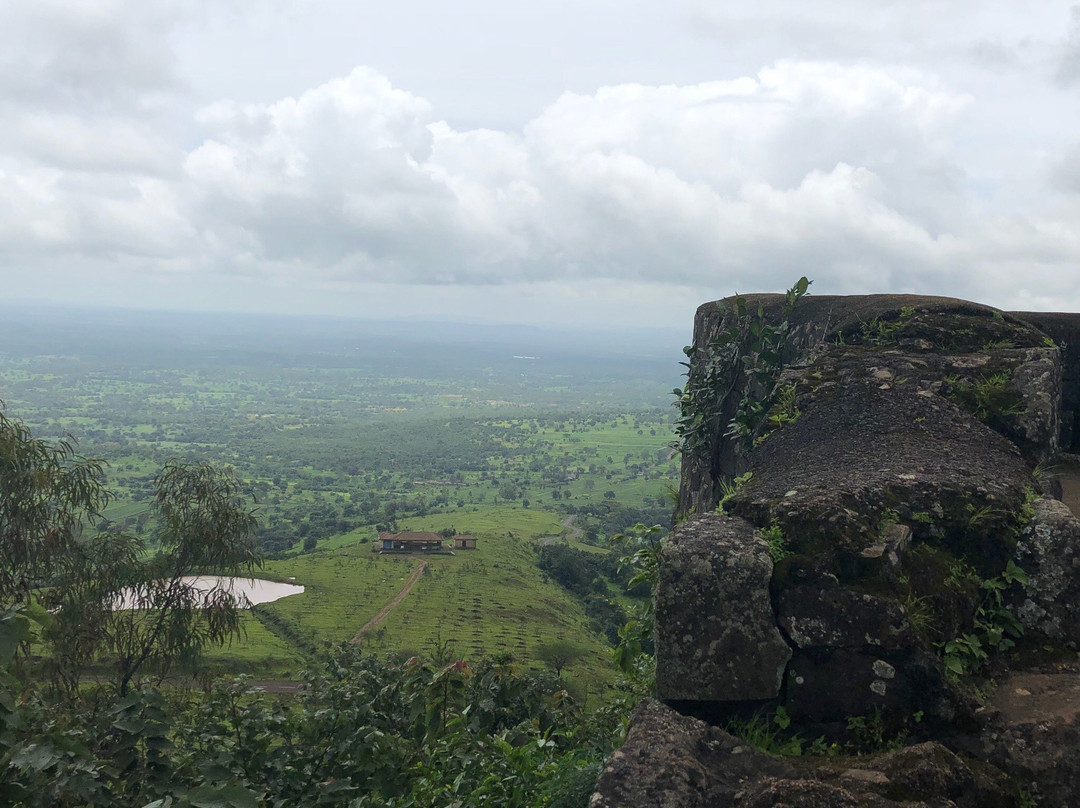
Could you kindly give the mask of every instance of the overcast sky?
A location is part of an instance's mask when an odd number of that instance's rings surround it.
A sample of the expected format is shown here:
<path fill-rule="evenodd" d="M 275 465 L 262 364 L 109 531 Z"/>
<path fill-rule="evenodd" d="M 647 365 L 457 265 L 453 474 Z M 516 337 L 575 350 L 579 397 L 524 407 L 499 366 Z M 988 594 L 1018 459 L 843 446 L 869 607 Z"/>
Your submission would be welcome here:
<path fill-rule="evenodd" d="M 753 3 L 697 0 L 394 0 L 0 0 L 0 294 L 9 300 L 178 308 L 345 314 L 547 324 L 651 324 L 688 328 L 696 305 L 736 291 L 780 291 L 805 273 L 818 293 L 909 292 L 956 295 L 1009 309 L 1080 310 L 1080 5 L 1054 0 L 757 0 Z"/>

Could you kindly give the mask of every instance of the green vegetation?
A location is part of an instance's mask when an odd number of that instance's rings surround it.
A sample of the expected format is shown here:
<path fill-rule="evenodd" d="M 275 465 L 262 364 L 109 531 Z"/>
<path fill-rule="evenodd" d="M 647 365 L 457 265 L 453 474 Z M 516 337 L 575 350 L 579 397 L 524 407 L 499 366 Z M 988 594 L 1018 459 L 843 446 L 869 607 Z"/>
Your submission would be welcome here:
<path fill-rule="evenodd" d="M 719 480 L 720 498 L 716 511 L 720 513 L 724 512 L 727 502 L 731 500 L 753 476 L 753 472 L 749 471 L 729 481 L 725 479 Z"/>
<path fill-rule="evenodd" d="M 727 731 L 768 754 L 779 757 L 826 756 L 875 754 L 901 748 L 907 742 L 911 725 L 920 724 L 924 715 L 920 712 L 904 717 L 902 721 L 889 723 L 882 712 L 878 711 L 865 715 L 848 716 L 845 721 L 846 740 L 843 744 L 827 741 L 824 736 L 808 739 L 790 729 L 792 721 L 784 708 L 779 706 L 770 714 L 763 711 L 756 712 L 748 718 L 734 718 L 726 724 Z"/>
<path fill-rule="evenodd" d="M 986 664 L 992 654 L 1008 651 L 1015 646 L 1015 640 L 1023 636 L 1023 627 L 1012 612 L 1005 606 L 1004 593 L 1014 583 L 1027 584 L 1028 575 L 1011 560 L 1002 573 L 996 577 L 980 581 L 979 587 L 983 595 L 975 616 L 972 630 L 944 643 L 942 650 L 946 670 L 951 675 L 957 677 L 973 673 Z"/>
<path fill-rule="evenodd" d="M 144 330 L 117 340 L 55 322 L 34 340 L 8 322 L 1 322 L 0 381 L 14 425 L 45 438 L 39 447 L 60 471 L 27 477 L 24 521 L 45 526 L 17 548 L 25 560 L 0 608 L 0 802 L 17 806 L 233 806 L 584 806 L 605 755 L 618 743 L 632 702 L 651 689 L 650 584 L 619 560 L 605 538 L 638 522 L 667 522 L 676 461 L 669 448 L 673 428 L 652 366 L 564 351 L 549 362 L 416 345 L 405 355 L 340 336 L 345 349 L 264 334 L 248 343 L 207 322 L 195 343 Z M 182 573 L 248 572 L 260 551 L 266 559 L 260 575 L 304 585 L 305 592 L 242 612 L 198 608 L 181 587 Z M 379 555 L 374 541 L 379 530 L 467 531 L 478 539 L 478 549 L 424 557 Z M 662 529 L 629 530 L 632 560 L 656 560 Z M 75 534 L 99 537 L 91 564 L 54 566 L 55 558 L 69 559 Z M 109 610 L 121 583 L 139 586 L 150 608 Z M 239 670 L 268 680 L 281 696 L 214 676 Z M 426 561 L 408 595 L 394 604 L 406 580 Z M 51 597 L 64 607 L 54 616 L 43 607 Z M 205 690 L 188 688 L 195 670 Z"/>
<path fill-rule="evenodd" d="M 689 361 L 683 363 L 689 378 L 692 367 L 694 380 L 673 391 L 680 412 L 675 426 L 677 450 L 710 460 L 715 457 L 720 440 L 727 438 L 753 440 L 783 391 L 775 388 L 789 350 L 790 326 L 788 319 L 801 298 L 805 295 L 811 282 L 803 276 L 785 295 L 781 323 L 774 325 L 767 322 L 761 306 L 754 315 L 748 310 L 746 298 L 736 295 L 724 313 L 725 328 L 702 350 L 690 345 L 683 349 Z M 732 393 L 741 397 L 733 412 L 725 423 L 724 404 Z"/>
<path fill-rule="evenodd" d="M 605 537 L 639 522 L 668 522 L 670 507 L 665 491 L 678 476 L 671 450 L 672 421 L 660 391 L 671 361 L 648 363 L 611 356 L 584 358 L 590 349 L 548 345 L 541 360 L 514 359 L 503 346 L 458 348 L 408 337 L 359 339 L 342 328 L 334 343 L 308 332 L 225 335 L 217 323 L 202 323 L 206 344 L 180 343 L 146 325 L 122 340 L 110 337 L 106 325 L 62 339 L 68 324 L 55 322 L 31 340 L 36 323 L 25 321 L 17 331 L 0 322 L 6 342 L 0 355 L 0 381 L 10 410 L 53 441 L 68 433 L 83 453 L 100 459 L 99 470 L 111 496 L 90 520 L 96 528 L 135 537 L 155 551 L 154 478 L 169 459 L 231 466 L 257 504 L 256 538 L 267 561 L 263 574 L 305 585 L 306 593 L 260 607 L 240 620 L 241 636 L 207 654 L 212 669 L 291 678 L 322 643 L 347 641 L 398 592 L 418 560 L 378 556 L 371 551 L 379 530 L 455 530 L 479 536 L 478 551 L 435 558 L 410 595 L 361 641 L 379 655 L 426 652 L 439 635 L 467 658 L 513 651 L 527 667 L 544 668 L 535 650 L 564 635 L 588 652 L 566 670 L 569 686 L 593 694 L 611 680 L 606 651 L 633 605 L 612 578 L 604 591 L 570 591 L 539 571 L 537 549 L 553 542 L 602 559 L 614 569 Z"/>
<path fill-rule="evenodd" d="M 584 599 L 549 581 L 538 563 L 539 542 L 559 534 L 563 527 L 552 513 L 493 507 L 453 516 L 454 528 L 477 537 L 477 550 L 458 551 L 455 555 L 378 555 L 370 544 L 353 545 L 266 562 L 265 571 L 276 578 L 304 585 L 306 591 L 260 607 L 260 613 L 273 615 L 276 622 L 288 626 L 310 646 L 356 639 L 364 648 L 381 656 L 428 654 L 437 643 L 445 644 L 457 657 L 472 660 L 507 652 L 538 670 L 544 666 L 537 652 L 544 645 L 566 637 L 583 649 L 582 656 L 569 667 L 574 688 L 596 694 L 612 680 L 605 628 L 596 624 Z M 428 566 L 410 593 L 377 628 L 359 638 L 356 633 L 399 592 L 414 569 L 423 562 Z M 447 515 L 404 520 L 402 530 L 438 531 L 449 524 Z M 250 642 L 244 640 L 234 643 L 228 654 L 248 654 Z M 621 608 L 615 608 L 608 622 L 625 620 Z"/>
<path fill-rule="evenodd" d="M 781 527 L 778 522 L 774 522 L 767 528 L 761 529 L 761 536 L 767 542 L 770 555 L 774 563 L 779 561 L 792 554 L 787 543 Z"/>
<path fill-rule="evenodd" d="M 857 343 L 878 346 L 883 346 L 895 344 L 901 331 L 912 321 L 916 314 L 916 310 L 912 307 L 902 307 L 896 315 L 890 318 L 876 317 L 868 322 L 861 323 L 857 333 L 846 335 L 841 332 L 837 336 L 842 345 L 852 340 Z"/>
<path fill-rule="evenodd" d="M 634 691 L 624 684 L 605 707 L 586 717 L 563 683 L 563 672 L 592 651 L 559 635 L 546 639 L 535 653 L 555 674 L 522 675 L 508 651 L 470 664 L 437 636 L 430 653 L 387 664 L 349 644 L 314 653 L 299 697 L 283 702 L 238 683 L 219 682 L 205 693 L 159 689 L 170 666 L 193 664 L 205 644 L 220 644 L 236 634 L 241 619 L 233 596 L 220 589 L 201 601 L 184 581 L 187 573 L 249 574 L 255 564 L 254 519 L 231 474 L 203 465 L 168 464 L 155 480 L 153 551 L 136 538 L 105 530 L 90 533 L 97 503 L 107 501 L 99 468 L 64 446 L 33 439 L 25 427 L 0 415 L 0 474 L 19 495 L 5 501 L 0 530 L 12 548 L 2 580 L 11 582 L 0 598 L 0 800 L 12 806 L 186 806 L 315 806 L 347 800 L 349 806 L 442 806 L 450 803 L 518 806 L 583 805 L 599 763 L 621 736 L 622 720 Z M 112 681 L 82 680 L 100 659 L 115 660 Z M 515 552 L 503 545 L 498 563 L 525 577 L 508 559 Z M 527 587 L 527 580 L 501 581 L 498 590 Z M 477 552 L 459 565 L 476 564 L 485 565 Z M 45 688 L 39 671 L 52 674 Z"/>
<path fill-rule="evenodd" d="M 161 680 L 175 664 L 194 671 L 205 647 L 223 644 L 240 632 L 240 603 L 230 590 L 217 586 L 201 592 L 190 577 L 205 570 L 225 575 L 250 574 L 259 559 L 254 545 L 254 518 L 231 475 L 205 465 L 168 464 L 154 480 L 155 552 L 151 553 L 139 537 L 87 528 L 108 498 L 100 463 L 77 456 L 68 443 L 53 444 L 33 437 L 27 428 L 0 412 L 0 479 L 4 495 L 0 500 L 0 535 L 4 551 L 0 558 L 0 607 L 14 618 L 33 618 L 47 655 L 42 668 L 54 690 L 75 694 L 85 673 L 99 663 L 121 697 L 127 694 L 140 676 L 151 674 Z M 27 639 L 21 650 L 29 666 Z"/>
<path fill-rule="evenodd" d="M 387 664 L 348 645 L 320 654 L 307 671 L 303 689 L 291 699 L 276 698 L 250 686 L 242 679 L 217 681 L 207 692 L 136 690 L 121 698 L 97 690 L 60 703 L 39 697 L 32 684 L 13 675 L 11 651 L 18 637 L 9 612 L 0 621 L 0 802 L 18 808 L 77 805 L 89 808 L 176 808 L 349 805 L 355 808 L 390 806 L 500 805 L 521 808 L 585 805 L 604 756 L 621 740 L 623 704 L 585 716 L 552 674 L 523 675 L 509 657 L 470 665 L 458 660 L 441 666 L 418 658 Z"/>
<path fill-rule="evenodd" d="M 946 381 L 950 384 L 949 398 L 980 420 L 991 425 L 997 420 L 1024 413 L 1023 393 L 1012 382 L 1011 371 L 1007 369 L 987 376 L 980 376 L 975 379 L 962 379 L 956 376 L 947 377 Z"/>

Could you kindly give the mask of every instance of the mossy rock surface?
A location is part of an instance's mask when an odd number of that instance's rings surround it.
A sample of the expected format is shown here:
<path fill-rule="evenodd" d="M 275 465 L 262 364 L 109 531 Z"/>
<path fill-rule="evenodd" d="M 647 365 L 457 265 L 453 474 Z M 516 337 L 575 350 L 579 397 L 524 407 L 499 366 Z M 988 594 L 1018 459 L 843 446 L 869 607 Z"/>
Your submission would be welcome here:
<path fill-rule="evenodd" d="M 932 526 L 938 540 L 954 554 L 968 558 L 978 570 L 996 574 L 1014 551 L 1018 515 L 1032 483 L 1030 472 L 1015 445 L 938 395 L 886 382 L 874 376 L 873 365 L 862 365 L 862 372 L 842 375 L 796 421 L 776 431 L 750 455 L 751 479 L 727 502 L 727 510 L 760 525 L 779 523 L 791 550 L 813 559 L 844 582 L 861 578 L 860 555 L 879 539 L 882 520 L 890 511 L 907 518 L 929 539 Z M 930 522 L 911 518 L 916 514 L 929 514 Z"/>
<path fill-rule="evenodd" d="M 903 295 L 873 295 L 865 296 L 809 296 L 801 300 L 789 317 L 790 335 L 783 359 L 787 367 L 780 382 L 799 386 L 799 409 L 805 412 L 805 396 L 810 389 L 826 393 L 839 376 L 860 364 L 889 375 L 878 383 L 914 387 L 949 398 L 1017 444 L 1031 464 L 1049 459 L 1057 449 L 1060 430 L 1061 351 L 1043 332 L 1024 320 L 990 307 L 950 298 Z M 721 441 L 714 456 L 684 455 L 677 516 L 712 510 L 720 500 L 722 479 L 738 477 L 748 469 L 748 451 L 733 441 Z M 695 321 L 694 338 L 697 359 L 692 362 L 691 382 L 708 352 L 709 343 L 725 330 L 731 298 L 699 306 Z M 747 311 L 761 311 L 766 321 L 777 325 L 783 317 L 783 295 L 746 295 Z M 736 384 L 722 408 L 723 418 L 730 418 L 745 390 Z"/>

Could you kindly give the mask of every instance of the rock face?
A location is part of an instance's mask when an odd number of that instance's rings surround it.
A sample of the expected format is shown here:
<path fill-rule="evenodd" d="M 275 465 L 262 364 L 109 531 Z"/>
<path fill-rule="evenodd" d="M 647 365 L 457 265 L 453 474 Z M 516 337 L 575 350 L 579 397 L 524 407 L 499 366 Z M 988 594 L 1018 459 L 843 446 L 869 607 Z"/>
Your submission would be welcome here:
<path fill-rule="evenodd" d="M 920 806 L 957 806 L 961 808 L 1019 808 L 1023 805 L 1019 789 L 994 767 L 957 755 L 938 743 L 924 743 L 881 755 L 808 762 L 798 758 L 780 760 L 751 747 L 730 734 L 647 699 L 635 711 L 625 746 L 614 754 L 597 783 L 589 808 L 810 808 L 909 808 Z"/>
<path fill-rule="evenodd" d="M 1003 514 L 1016 513 L 1032 483 L 1030 470 L 1013 444 L 939 395 L 896 381 L 886 386 L 873 374 L 882 364 L 874 354 L 829 362 L 823 359 L 796 388 L 808 388 L 805 397 L 795 399 L 802 414 L 793 422 L 777 430 L 747 457 L 752 479 L 728 502 L 727 509 L 758 524 L 779 523 L 792 551 L 809 556 L 845 581 L 864 576 L 863 552 L 882 539 L 880 526 L 887 510 L 896 511 L 889 518 L 908 520 L 917 537 L 925 540 L 934 528 L 956 556 L 973 544 L 1002 563 L 1011 553 L 1002 519 L 988 519 L 972 528 L 969 508 Z"/>
<path fill-rule="evenodd" d="M 1033 325 L 1051 338 L 1061 350 L 1063 355 L 1062 389 L 1059 421 L 1060 425 L 1060 447 L 1063 451 L 1080 454 L 1080 319 L 1074 314 L 1036 312 L 1013 312 L 1013 316 Z"/>
<path fill-rule="evenodd" d="M 744 520 L 720 515 L 700 515 L 675 528 L 662 552 L 660 581 L 656 592 L 657 615 L 656 627 L 657 657 L 665 662 L 657 671 L 657 692 L 662 698 L 674 700 L 736 701 L 771 699 L 778 696 L 785 667 L 792 653 L 777 627 L 768 591 L 774 565 L 767 544 L 754 526 Z"/>
<path fill-rule="evenodd" d="M 1080 791 L 1080 665 L 1073 663 L 1056 667 L 1051 673 L 1016 673 L 1002 679 L 989 710 L 987 728 L 977 737 L 969 740 L 968 750 L 1008 774 L 1024 786 L 1037 806 L 1074 806 Z"/>
<path fill-rule="evenodd" d="M 714 511 L 725 485 L 724 514 L 677 527 L 662 560 L 656 612 L 658 694 L 669 701 L 730 702 L 775 698 L 797 719 L 822 724 L 883 709 L 920 711 L 937 723 L 971 723 L 975 704 L 946 675 L 938 648 L 946 641 L 973 631 L 983 597 L 979 581 L 999 575 L 1014 555 L 1034 486 L 1030 465 L 1051 456 L 1057 447 L 1061 368 L 1059 349 L 1030 325 L 988 308 L 953 300 L 901 297 L 812 298 L 790 313 L 786 362 L 775 388 L 786 390 L 787 412 L 783 419 L 764 418 L 746 439 L 722 437 L 684 455 L 679 514 Z M 717 334 L 730 333 L 735 307 L 699 309 L 690 384 Z M 753 382 L 737 362 L 716 403 L 718 431 L 754 393 Z M 782 537 L 782 556 L 767 584 L 773 606 L 771 614 L 762 607 L 768 557 L 747 538 L 757 526 Z M 749 299 L 746 311 L 760 308 L 767 323 L 782 315 L 777 295 Z M 791 654 L 759 638 L 769 636 L 769 618 L 781 631 Z M 1047 597 L 1032 591 L 1029 612 L 1048 611 Z M 1042 588 L 1058 586 L 1040 576 Z M 747 595 L 750 578 L 758 596 Z"/>
<path fill-rule="evenodd" d="M 683 716 L 655 701 L 646 698 L 635 710 L 625 745 L 614 753 L 598 782 L 589 808 L 624 808 L 628 806 L 654 806 L 666 808 L 691 808 L 732 805 L 736 795 L 749 779 L 771 774 L 778 776 L 793 773 L 790 767 L 747 745 L 731 735 L 694 718 Z"/>
<path fill-rule="evenodd" d="M 907 296 L 809 297 L 790 309 L 782 296 L 760 295 L 699 308 L 684 406 L 697 407 L 699 435 L 685 447 L 676 526 L 661 556 L 655 625 L 657 693 L 671 708 L 720 720 L 750 714 L 782 716 L 787 731 L 849 744 L 860 731 L 924 741 L 874 757 L 779 760 L 741 744 L 725 732 L 647 701 L 634 716 L 626 745 L 599 781 L 594 806 L 975 806 L 1027 806 L 1033 794 L 1043 808 L 1071 807 L 1080 788 L 1080 714 L 1070 708 L 1035 717 L 985 704 L 1007 674 L 1005 654 L 1020 625 L 1032 651 L 1059 659 L 1080 645 L 1080 522 L 1062 503 L 1038 495 L 1056 489 L 1031 471 L 1080 445 L 1080 315 L 1011 315 L 964 301 Z M 1080 668 L 1055 691 L 1080 696 Z M 754 341 L 764 328 L 785 335 L 777 348 Z"/>
<path fill-rule="evenodd" d="M 1018 565 L 1029 575 L 1029 581 L 1014 608 L 1018 617 L 1028 631 L 1051 641 L 1062 642 L 1074 648 L 1080 638 L 1080 522 L 1065 505 L 1058 501 L 1046 498 L 1035 501 L 1033 517 L 1021 537 L 1015 553 Z"/>
<path fill-rule="evenodd" d="M 795 377 L 821 359 L 876 351 L 886 358 L 879 382 L 894 387 L 910 383 L 911 376 L 922 373 L 932 393 L 949 394 L 973 408 L 997 403 L 999 413 L 985 413 L 993 428 L 1020 438 L 1024 450 L 1044 459 L 1057 450 L 1060 430 L 1061 352 L 1044 333 L 1020 318 L 978 304 L 947 298 L 900 295 L 814 296 L 802 300 L 790 316 L 790 337 L 784 358 Z M 684 455 L 678 515 L 711 511 L 720 500 L 720 481 L 736 477 L 748 470 L 746 453 L 735 441 L 719 441 L 710 456 Z M 690 384 L 703 377 L 709 344 L 722 334 L 732 318 L 731 299 L 701 305 L 695 317 Z M 745 298 L 748 311 L 762 310 L 766 321 L 775 323 L 783 319 L 783 295 L 750 295 Z M 723 433 L 747 389 L 737 383 L 721 407 L 717 428 Z M 893 360 L 910 367 L 896 381 L 887 377 Z M 1080 354 L 1064 370 L 1065 377 L 1080 376 Z M 996 378 L 1005 382 L 999 389 L 987 387 L 986 382 Z"/>

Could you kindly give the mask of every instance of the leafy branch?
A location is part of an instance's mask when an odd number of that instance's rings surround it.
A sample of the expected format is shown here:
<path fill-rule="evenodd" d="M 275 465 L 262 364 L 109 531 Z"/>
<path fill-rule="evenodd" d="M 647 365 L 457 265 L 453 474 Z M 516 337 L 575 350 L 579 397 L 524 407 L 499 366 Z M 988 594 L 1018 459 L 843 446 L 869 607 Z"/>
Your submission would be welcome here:
<path fill-rule="evenodd" d="M 779 324 L 767 322 L 762 304 L 752 313 L 745 297 L 737 295 L 731 300 L 722 322 L 723 329 L 702 351 L 691 345 L 683 349 L 689 361 L 681 363 L 687 370 L 687 381 L 684 387 L 673 391 L 679 412 L 675 428 L 677 438 L 674 445 L 678 451 L 712 461 L 716 456 L 722 438 L 750 440 L 784 392 L 776 387 L 790 344 L 790 316 L 812 282 L 803 276 L 786 292 Z M 725 405 L 734 394 L 740 397 L 725 424 Z"/>

